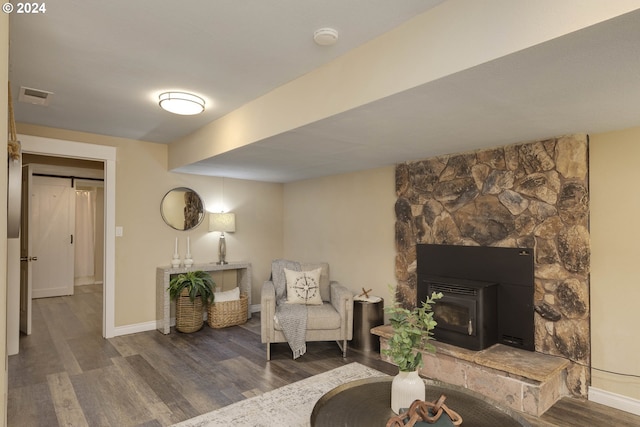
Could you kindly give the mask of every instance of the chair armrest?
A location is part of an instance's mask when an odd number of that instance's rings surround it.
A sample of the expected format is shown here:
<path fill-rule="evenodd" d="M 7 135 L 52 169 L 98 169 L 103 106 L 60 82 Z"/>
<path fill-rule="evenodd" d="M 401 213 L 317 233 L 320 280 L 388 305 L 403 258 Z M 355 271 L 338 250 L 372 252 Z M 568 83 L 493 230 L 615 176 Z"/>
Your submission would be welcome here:
<path fill-rule="evenodd" d="M 331 281 L 330 285 L 331 295 L 331 304 L 339 313 L 342 320 L 341 322 L 341 326 L 343 337 L 348 340 L 352 340 L 353 328 L 353 293 L 343 285 L 336 281 Z"/>
<path fill-rule="evenodd" d="M 274 319 L 276 303 L 275 291 L 275 287 L 272 281 L 264 281 L 261 291 L 261 312 L 260 316 L 261 320 L 261 334 L 262 342 L 267 342 L 273 340 L 273 336 L 275 332 Z"/>
<path fill-rule="evenodd" d="M 261 291 L 261 305 L 266 302 L 273 301 L 274 307 L 273 311 L 275 314 L 275 303 L 276 299 L 275 294 L 275 287 L 272 281 L 264 281 Z"/>

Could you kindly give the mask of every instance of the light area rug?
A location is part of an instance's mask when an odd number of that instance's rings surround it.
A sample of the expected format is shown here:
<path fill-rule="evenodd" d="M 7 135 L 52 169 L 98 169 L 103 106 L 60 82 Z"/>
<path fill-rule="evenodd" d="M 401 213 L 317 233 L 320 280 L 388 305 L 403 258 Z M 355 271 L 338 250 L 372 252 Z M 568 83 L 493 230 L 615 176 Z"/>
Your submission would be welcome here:
<path fill-rule="evenodd" d="M 174 427 L 192 427 L 243 426 L 266 427 L 280 426 L 285 427 L 305 427 L 310 425 L 310 415 L 316 403 L 325 393 L 342 384 L 359 379 L 374 377 L 387 376 L 384 373 L 354 362 L 265 393 L 227 406 L 174 425 Z"/>

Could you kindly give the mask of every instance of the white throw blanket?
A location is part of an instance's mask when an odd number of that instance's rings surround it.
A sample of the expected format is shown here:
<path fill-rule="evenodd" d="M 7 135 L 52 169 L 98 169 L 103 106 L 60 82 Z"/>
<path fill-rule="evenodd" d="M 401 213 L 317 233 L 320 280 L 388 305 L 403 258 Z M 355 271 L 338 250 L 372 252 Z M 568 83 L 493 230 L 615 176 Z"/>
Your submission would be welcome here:
<path fill-rule="evenodd" d="M 307 307 L 303 304 L 287 304 L 286 281 L 284 270 L 285 268 L 290 270 L 301 271 L 300 263 L 286 260 L 275 260 L 272 264 L 272 279 L 276 292 L 276 307 L 275 316 L 276 320 L 280 325 L 287 341 L 291 348 L 293 353 L 293 358 L 296 359 L 306 353 L 306 337 L 307 315 Z"/>

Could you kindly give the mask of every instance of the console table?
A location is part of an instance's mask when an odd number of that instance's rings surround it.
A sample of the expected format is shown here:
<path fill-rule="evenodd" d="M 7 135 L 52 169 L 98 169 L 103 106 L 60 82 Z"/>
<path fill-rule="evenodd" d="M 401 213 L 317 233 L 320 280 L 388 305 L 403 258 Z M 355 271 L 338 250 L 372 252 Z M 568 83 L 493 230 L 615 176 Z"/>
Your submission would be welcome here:
<path fill-rule="evenodd" d="M 251 264 L 243 262 L 235 262 L 222 265 L 213 263 L 201 264 L 195 264 L 188 268 L 184 267 L 174 268 L 170 266 L 158 267 L 156 271 L 156 326 L 157 330 L 164 334 L 170 334 L 170 297 L 167 289 L 172 276 L 190 271 L 199 271 L 212 272 L 228 270 L 236 270 L 238 275 L 238 285 L 242 293 L 246 293 L 248 297 L 248 318 L 252 318 L 250 309 L 251 303 Z"/>

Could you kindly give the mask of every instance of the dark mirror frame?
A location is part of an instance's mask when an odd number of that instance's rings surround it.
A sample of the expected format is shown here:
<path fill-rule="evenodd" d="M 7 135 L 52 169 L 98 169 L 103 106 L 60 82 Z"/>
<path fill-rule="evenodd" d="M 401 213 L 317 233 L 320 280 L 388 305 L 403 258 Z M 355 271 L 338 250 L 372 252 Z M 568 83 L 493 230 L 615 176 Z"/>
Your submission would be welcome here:
<path fill-rule="evenodd" d="M 201 224 L 205 216 L 205 207 L 202 198 L 192 189 L 185 187 L 177 187 L 167 192 L 161 202 L 160 209 L 161 215 L 165 223 L 172 228 L 177 230 L 184 231 L 190 230 Z"/>

